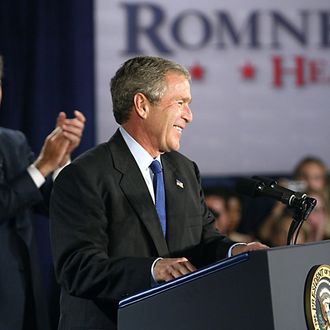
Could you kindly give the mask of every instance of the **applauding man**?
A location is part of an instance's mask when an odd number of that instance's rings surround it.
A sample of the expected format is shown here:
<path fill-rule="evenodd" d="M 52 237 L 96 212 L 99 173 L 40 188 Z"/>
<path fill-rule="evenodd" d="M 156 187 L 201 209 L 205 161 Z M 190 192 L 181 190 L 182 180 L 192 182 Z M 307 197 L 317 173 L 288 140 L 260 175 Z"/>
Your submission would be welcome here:
<path fill-rule="evenodd" d="M 67 118 L 65 113 L 61 112 L 58 116 L 55 129 L 46 138 L 39 156 L 35 158 L 22 132 L 0 127 L 0 260 L 0 281 L 1 285 L 0 304 L 0 328 L 14 330 L 50 330 L 47 314 L 47 307 L 44 300 L 39 271 L 37 254 L 33 230 L 33 212 L 38 211 L 47 212 L 49 200 L 53 179 L 63 166 L 69 163 L 71 153 L 79 144 L 84 128 L 85 116 L 80 112 L 75 110 L 75 117 L 71 119 Z M 2 58 L 0 55 L 0 103 L 2 98 L 1 80 L 3 73 L 3 65 Z"/>

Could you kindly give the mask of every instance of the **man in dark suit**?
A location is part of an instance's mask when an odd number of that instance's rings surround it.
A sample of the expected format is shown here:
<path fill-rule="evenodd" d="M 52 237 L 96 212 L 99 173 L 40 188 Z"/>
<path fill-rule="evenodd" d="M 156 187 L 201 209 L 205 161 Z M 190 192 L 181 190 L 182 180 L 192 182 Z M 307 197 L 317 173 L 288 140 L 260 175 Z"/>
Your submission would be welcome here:
<path fill-rule="evenodd" d="M 22 132 L 0 127 L 0 266 L 0 329 L 9 330 L 46 330 L 50 329 L 43 288 L 42 287 L 35 240 L 33 229 L 33 214 L 35 210 L 46 212 L 49 200 L 52 181 L 49 174 L 59 169 L 69 161 L 70 153 L 78 146 L 84 126 L 84 117 L 79 111 L 74 119 L 66 119 L 65 113 L 60 113 L 55 130 L 46 138 L 42 149 L 36 160 Z M 1 80 L 4 66 L 0 55 L 0 104 L 2 95 Z"/>
<path fill-rule="evenodd" d="M 236 244 L 214 230 L 214 218 L 204 203 L 199 172 L 196 164 L 178 152 L 182 132 L 193 119 L 189 105 L 191 101 L 189 75 L 186 69 L 176 63 L 155 57 L 137 57 L 125 62 L 110 82 L 114 116 L 120 127 L 110 140 L 85 153 L 62 171 L 55 183 L 51 201 L 51 236 L 56 275 L 62 287 L 60 329 L 116 329 L 116 310 L 119 299 L 149 288 L 156 282 L 161 283 L 189 273 L 200 267 L 233 254 L 266 247 L 259 243 Z M 155 176 L 149 166 L 156 160 L 160 163 L 165 189 L 165 209 L 158 213 L 160 196 L 154 189 L 152 181 Z M 160 222 L 166 212 L 165 224 Z"/>

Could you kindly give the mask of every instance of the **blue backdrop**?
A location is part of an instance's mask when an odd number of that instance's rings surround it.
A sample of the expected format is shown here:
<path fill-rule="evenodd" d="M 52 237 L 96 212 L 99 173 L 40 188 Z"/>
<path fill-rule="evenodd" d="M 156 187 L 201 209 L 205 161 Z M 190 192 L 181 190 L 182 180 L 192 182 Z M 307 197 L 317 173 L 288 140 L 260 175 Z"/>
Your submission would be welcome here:
<path fill-rule="evenodd" d="M 3 100 L 0 112 L 0 125 L 6 127 L 23 131 L 27 137 L 33 150 L 38 154 L 45 138 L 54 128 L 56 118 L 59 111 L 64 111 L 71 117 L 75 109 L 82 111 L 87 119 L 85 131 L 81 143 L 74 156 L 93 146 L 95 142 L 94 115 L 94 60 L 93 37 L 93 0 L 0 0 L 0 53 L 4 56 L 5 66 L 5 76 L 3 80 Z M 58 309 L 58 291 L 52 271 L 51 256 L 49 244 L 49 229 L 47 219 L 37 218 L 35 223 L 45 283 L 49 297 L 54 329 L 56 328 Z"/>
<path fill-rule="evenodd" d="M 87 123 L 81 145 L 77 151 L 79 153 L 95 144 L 94 117 L 94 80 L 93 65 L 94 61 L 93 44 L 93 2 L 88 0 L 73 0 L 69 1 L 59 0 L 0 0 L 0 52 L 4 55 L 5 65 L 5 75 L 3 83 L 4 94 L 2 108 L 0 114 L 0 125 L 22 130 L 27 136 L 34 150 L 38 152 L 45 137 L 54 128 L 55 120 L 59 111 L 64 111 L 71 116 L 74 109 L 78 109 L 84 113 L 87 118 Z"/>

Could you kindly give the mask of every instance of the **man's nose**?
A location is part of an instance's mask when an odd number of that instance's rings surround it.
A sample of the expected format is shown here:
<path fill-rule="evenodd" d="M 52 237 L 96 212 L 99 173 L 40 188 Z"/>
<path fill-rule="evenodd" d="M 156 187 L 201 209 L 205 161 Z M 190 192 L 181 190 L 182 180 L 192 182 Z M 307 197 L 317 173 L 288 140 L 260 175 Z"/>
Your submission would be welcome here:
<path fill-rule="evenodd" d="M 190 105 L 186 105 L 184 108 L 183 112 L 183 116 L 182 116 L 185 120 L 188 123 L 192 122 L 193 118 L 192 112 L 189 106 Z"/>

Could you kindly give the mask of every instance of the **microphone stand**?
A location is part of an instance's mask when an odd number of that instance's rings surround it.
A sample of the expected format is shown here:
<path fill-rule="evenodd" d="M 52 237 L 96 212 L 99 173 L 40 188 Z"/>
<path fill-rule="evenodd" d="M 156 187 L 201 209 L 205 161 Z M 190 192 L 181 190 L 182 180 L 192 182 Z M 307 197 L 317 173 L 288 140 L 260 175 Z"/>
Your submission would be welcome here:
<path fill-rule="evenodd" d="M 292 207 L 294 210 L 293 220 L 290 226 L 288 233 L 287 241 L 287 245 L 292 245 L 296 244 L 297 238 L 304 221 L 306 220 L 314 208 L 317 202 L 315 199 L 310 197 L 304 196 L 304 197 L 298 200 L 294 203 Z"/>
<path fill-rule="evenodd" d="M 248 182 L 245 181 L 238 185 L 238 191 L 254 197 L 259 196 L 268 196 L 276 199 L 289 206 L 289 208 L 294 210 L 293 220 L 288 231 L 287 241 L 287 245 L 292 245 L 296 244 L 297 238 L 304 221 L 306 220 L 314 208 L 317 202 L 314 198 L 309 197 L 304 193 L 291 191 L 291 190 L 277 184 L 276 180 L 270 178 L 259 176 L 255 176 Z"/>

